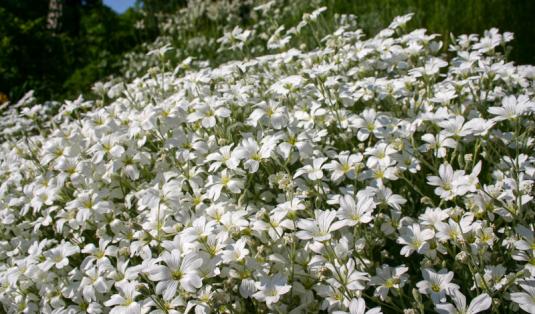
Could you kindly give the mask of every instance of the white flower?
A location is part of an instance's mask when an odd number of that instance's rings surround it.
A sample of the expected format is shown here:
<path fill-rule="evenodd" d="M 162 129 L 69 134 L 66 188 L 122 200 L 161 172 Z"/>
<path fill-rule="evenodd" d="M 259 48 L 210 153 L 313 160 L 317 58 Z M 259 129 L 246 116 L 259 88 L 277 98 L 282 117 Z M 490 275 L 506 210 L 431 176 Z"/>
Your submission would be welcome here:
<path fill-rule="evenodd" d="M 381 162 L 374 165 L 374 167 L 364 171 L 362 174 L 362 179 L 370 179 L 372 180 L 370 184 L 375 187 L 382 188 L 387 180 L 394 181 L 398 179 L 397 175 L 399 171 L 398 167 L 392 166 L 388 166 L 390 165 Z"/>
<path fill-rule="evenodd" d="M 243 229 L 249 226 L 249 221 L 243 217 L 247 216 L 247 212 L 243 210 L 238 210 L 236 211 L 231 211 L 227 212 L 221 216 L 220 222 L 225 230 L 230 233 L 239 232 Z"/>
<path fill-rule="evenodd" d="M 420 225 L 418 224 L 413 224 L 406 227 L 403 227 L 400 232 L 400 237 L 398 237 L 397 242 L 404 245 L 402 248 L 400 253 L 406 257 L 410 255 L 415 251 L 421 254 L 426 253 L 430 246 L 428 241 L 434 238 L 434 233 L 432 229 L 427 229 L 421 230 Z"/>
<path fill-rule="evenodd" d="M 346 176 L 350 179 L 355 179 L 357 172 L 357 168 L 360 164 L 363 158 L 362 154 L 353 154 L 343 153 L 338 156 L 338 160 L 334 160 L 324 166 L 325 169 L 331 171 L 331 181 L 337 181 L 341 179 Z"/>
<path fill-rule="evenodd" d="M 382 267 L 376 269 L 376 275 L 372 277 L 371 276 L 370 285 L 377 286 L 374 294 L 379 297 L 383 300 L 385 300 L 390 290 L 394 288 L 397 289 L 402 288 L 408 280 L 408 275 L 406 274 L 410 268 L 403 266 L 393 268 L 388 265 L 383 265 Z"/>
<path fill-rule="evenodd" d="M 357 271 L 355 262 L 353 259 L 349 259 L 345 265 L 334 265 L 330 263 L 327 263 L 326 266 L 332 273 L 333 277 L 327 280 L 333 287 L 341 288 L 343 284 L 347 289 L 353 291 L 359 290 L 364 290 L 366 287 L 365 281 L 369 281 L 368 273 L 364 272 Z"/>
<path fill-rule="evenodd" d="M 468 180 L 465 175 L 464 170 L 458 170 L 454 172 L 452 166 L 447 163 L 443 163 L 439 168 L 439 176 L 428 176 L 427 179 L 429 185 L 436 186 L 435 190 L 435 194 L 446 200 L 451 200 L 456 196 L 460 196 L 465 194 L 469 190 L 466 184 Z"/>
<path fill-rule="evenodd" d="M 288 124 L 288 120 L 287 111 L 285 107 L 277 103 L 263 101 L 255 106 L 258 107 L 253 111 L 249 117 L 249 122 L 252 126 L 256 127 L 259 121 L 265 121 L 264 124 L 270 125 L 275 129 L 281 129 Z"/>
<path fill-rule="evenodd" d="M 349 301 L 344 294 L 342 290 L 327 284 L 320 284 L 316 286 L 315 285 L 314 289 L 318 295 L 322 298 L 321 309 L 323 309 L 332 312 L 336 309 L 342 308 L 348 306 Z"/>
<path fill-rule="evenodd" d="M 97 248 L 92 242 L 84 247 L 81 252 L 87 254 L 91 254 L 82 261 L 81 268 L 90 267 L 94 264 L 95 260 L 97 263 L 95 264 L 99 267 L 104 266 L 108 266 L 111 264 L 110 260 L 107 256 L 113 256 L 117 252 L 117 248 L 113 245 L 109 245 L 111 240 L 107 240 L 100 238 Z"/>
<path fill-rule="evenodd" d="M 446 104 L 452 99 L 456 98 L 457 96 L 455 90 L 452 88 L 444 88 L 446 89 L 441 89 L 435 92 L 434 98 L 429 99 L 433 102 L 441 103 Z"/>
<path fill-rule="evenodd" d="M 366 148 L 364 155 L 369 156 L 365 165 L 370 168 L 374 168 L 378 166 L 378 165 L 382 165 L 386 167 L 391 165 L 392 161 L 391 156 L 396 153 L 396 149 L 392 145 L 385 143 L 379 143 L 372 147 Z"/>
<path fill-rule="evenodd" d="M 523 291 L 521 292 L 517 292 L 511 293 L 511 300 L 519 305 L 521 309 L 522 309 L 531 314 L 535 314 L 535 281 L 531 280 L 527 280 L 529 281 L 524 281 L 519 284 Z"/>
<path fill-rule="evenodd" d="M 489 107 L 488 112 L 496 116 L 492 119 L 496 121 L 509 120 L 514 119 L 527 113 L 535 111 L 535 103 L 531 102 L 527 95 L 521 95 L 517 97 L 510 95 L 503 98 L 501 107 Z"/>
<path fill-rule="evenodd" d="M 415 69 L 410 70 L 410 74 L 416 77 L 425 76 L 432 76 L 438 74 L 441 68 L 445 67 L 449 64 L 448 63 L 438 58 L 430 58 L 423 67 L 413 68 Z"/>
<path fill-rule="evenodd" d="M 99 141 L 90 148 L 89 152 L 93 154 L 92 162 L 96 163 L 100 163 L 106 155 L 110 158 L 120 158 L 125 151 L 124 147 L 120 144 L 120 140 L 117 136 L 107 135 L 98 140 Z"/>
<path fill-rule="evenodd" d="M 388 27 L 389 28 L 393 29 L 405 26 L 412 18 L 414 15 L 414 13 L 410 13 L 405 15 L 395 17 Z"/>
<path fill-rule="evenodd" d="M 222 259 L 225 263 L 234 262 L 238 262 L 242 260 L 249 254 L 249 250 L 245 248 L 246 244 L 246 240 L 245 238 L 241 238 L 233 244 L 231 244 L 227 250 L 223 251 L 222 258 Z"/>
<path fill-rule="evenodd" d="M 189 239 L 195 240 L 206 237 L 214 232 L 218 224 L 215 220 L 208 220 L 206 216 L 202 216 L 192 221 L 191 226 L 185 229 L 182 234 Z"/>
<path fill-rule="evenodd" d="M 328 159 L 326 158 L 316 158 L 314 159 L 313 160 L 312 165 L 306 165 L 303 167 L 297 170 L 295 174 L 294 173 L 294 178 L 296 178 L 304 174 L 307 174 L 307 177 L 311 180 L 316 181 L 314 180 L 319 180 L 323 178 L 323 174 L 322 167 L 323 163 Z"/>
<path fill-rule="evenodd" d="M 209 171 L 214 172 L 220 168 L 224 164 L 227 168 L 232 169 L 236 169 L 239 163 L 239 160 L 236 155 L 232 150 L 232 145 L 225 145 L 227 146 L 220 147 L 218 151 L 210 154 L 206 157 L 206 161 L 210 163 Z"/>
<path fill-rule="evenodd" d="M 357 224 L 365 224 L 370 222 L 373 218 L 372 214 L 375 207 L 375 204 L 372 199 L 368 197 L 361 194 L 362 195 L 357 197 L 357 203 L 351 195 L 345 195 L 340 198 L 340 208 L 337 213 L 338 217 L 349 226 L 353 226 Z"/>
<path fill-rule="evenodd" d="M 164 298 L 171 299 L 175 294 L 179 287 L 189 292 L 195 292 L 195 290 L 201 287 L 202 281 L 198 273 L 198 270 L 204 262 L 197 254 L 193 253 L 188 254 L 183 257 L 182 258 L 180 250 L 172 250 L 171 252 L 165 251 L 160 258 L 164 261 L 165 265 L 158 265 L 149 270 L 149 280 L 158 281 L 156 288 L 156 293 L 160 294 L 163 293 Z"/>
<path fill-rule="evenodd" d="M 363 298 L 359 298 L 357 299 L 352 299 L 348 307 L 348 311 L 341 311 L 339 310 L 331 312 L 334 314 L 347 314 L 345 313 L 352 314 L 381 314 L 382 312 L 380 307 L 376 307 L 368 310 L 367 312 L 366 309 L 366 304 L 364 299 Z"/>
<path fill-rule="evenodd" d="M 504 266 L 500 265 L 489 265 L 491 266 L 486 266 L 484 272 L 483 276 L 476 273 L 475 284 L 482 289 L 486 289 L 485 286 L 491 287 L 495 291 L 502 289 L 507 283 L 508 279 L 509 278 L 505 277 L 507 270 Z"/>
<path fill-rule="evenodd" d="M 400 195 L 396 194 L 393 193 L 392 190 L 387 187 L 380 187 L 378 188 L 372 188 L 375 190 L 375 194 L 376 202 L 379 204 L 383 204 L 387 205 L 396 210 L 400 210 L 402 205 L 404 204 L 408 201 Z"/>
<path fill-rule="evenodd" d="M 419 220 L 420 220 L 422 225 L 428 226 L 432 226 L 436 229 L 438 228 L 437 227 L 442 221 L 447 220 L 449 216 L 447 212 L 439 208 L 426 208 L 425 212 L 419 216 Z"/>
<path fill-rule="evenodd" d="M 259 282 L 256 282 L 256 286 L 259 291 L 251 295 L 258 300 L 264 302 L 269 306 L 279 301 L 280 297 L 290 291 L 291 286 L 287 284 L 287 280 L 285 276 L 279 273 L 278 273 L 273 276 L 265 276 L 261 278 Z"/>
<path fill-rule="evenodd" d="M 277 205 L 274 211 L 277 211 L 284 212 L 286 217 L 289 213 L 296 214 L 296 212 L 304 210 L 306 207 L 302 202 L 300 199 L 294 198 L 290 200 L 281 204 Z"/>
<path fill-rule="evenodd" d="M 224 107 L 222 102 L 213 101 L 208 104 L 204 103 L 199 104 L 195 106 L 195 112 L 188 115 L 188 122 L 195 122 L 201 119 L 201 123 L 204 128 L 213 128 L 216 124 L 216 117 L 225 118 L 230 117 L 231 111 Z"/>
<path fill-rule="evenodd" d="M 441 241 L 449 241 L 447 240 L 456 241 L 464 241 L 464 235 L 471 231 L 472 227 L 471 225 L 473 221 L 473 215 L 467 214 L 462 217 L 459 222 L 452 220 L 454 219 L 449 219 L 448 223 L 440 222 L 435 225 L 436 231 L 435 237 Z"/>
<path fill-rule="evenodd" d="M 365 109 L 358 118 L 353 121 L 351 125 L 354 128 L 358 130 L 357 134 L 357 138 L 359 141 L 363 141 L 367 140 L 369 136 L 375 132 L 381 127 L 382 127 L 382 123 L 377 118 L 377 112 L 373 109 Z"/>
<path fill-rule="evenodd" d="M 288 213 L 283 210 L 278 210 L 273 212 L 269 217 L 269 222 L 267 222 L 260 220 L 255 221 L 254 228 L 256 230 L 267 231 L 272 240 L 276 240 L 280 238 L 284 233 L 284 229 L 294 229 L 294 222 L 286 218 Z"/>
<path fill-rule="evenodd" d="M 234 177 L 231 172 L 225 169 L 218 175 L 210 176 L 208 181 L 209 187 L 207 191 L 207 196 L 214 201 L 218 200 L 221 194 L 222 189 L 225 188 L 232 193 L 236 194 L 241 192 L 244 186 L 243 179 Z"/>
<path fill-rule="evenodd" d="M 245 298 L 248 298 L 252 296 L 257 290 L 255 281 L 251 279 L 243 279 L 240 284 L 239 291 L 241 296 Z"/>
<path fill-rule="evenodd" d="M 96 292 L 103 294 L 109 291 L 112 284 L 112 280 L 107 280 L 104 276 L 104 271 L 101 269 L 96 267 L 86 271 L 85 274 L 86 276 L 81 280 L 80 284 L 82 291 L 83 298 L 87 301 L 97 301 Z"/>
<path fill-rule="evenodd" d="M 141 293 L 136 290 L 137 282 L 135 281 L 130 282 L 125 281 L 116 284 L 117 289 L 119 290 L 119 294 L 112 295 L 110 299 L 103 304 L 108 307 L 113 307 L 110 312 L 110 314 L 141 314 L 141 304 L 134 300 L 138 297 Z"/>
<path fill-rule="evenodd" d="M 305 13 L 303 17 L 304 20 L 312 21 L 316 21 L 318 17 L 319 17 L 321 13 L 326 11 L 327 9 L 327 7 L 319 7 L 309 14 Z"/>
<path fill-rule="evenodd" d="M 270 141 L 269 140 L 265 140 L 263 145 L 260 147 L 254 139 L 249 137 L 243 140 L 240 146 L 235 150 L 234 155 L 236 158 L 244 160 L 244 165 L 247 170 L 251 173 L 257 172 L 261 161 L 264 159 L 269 158 L 275 147 L 274 139 Z"/>
<path fill-rule="evenodd" d="M 301 231 L 296 232 L 296 236 L 300 239 L 305 240 L 312 239 L 315 241 L 325 241 L 331 238 L 331 233 L 345 226 L 345 223 L 341 221 L 333 222 L 336 217 L 336 211 L 331 211 L 315 210 L 314 212 L 315 216 L 314 220 L 306 219 L 301 219 L 297 222 L 297 226 Z"/>
<path fill-rule="evenodd" d="M 429 144 L 422 145 L 420 148 L 421 151 L 426 152 L 432 150 L 435 157 L 442 158 L 446 156 L 447 148 L 451 148 L 453 149 L 457 147 L 457 142 L 453 139 L 445 136 L 444 134 L 440 133 L 435 135 L 428 133 L 422 136 L 422 140 Z"/>
<path fill-rule="evenodd" d="M 102 200 L 96 193 L 89 191 L 85 192 L 85 191 L 78 195 L 76 199 L 68 203 L 66 207 L 67 210 L 72 210 L 76 211 L 76 220 L 80 223 L 82 223 L 89 219 L 94 213 L 103 214 L 110 212 L 111 205 L 107 202 Z"/>
<path fill-rule="evenodd" d="M 48 271 L 50 268 L 54 267 L 58 269 L 61 269 L 65 267 L 70 263 L 68 257 L 75 254 L 79 252 L 79 247 L 75 246 L 68 242 L 62 242 L 61 244 L 50 250 L 44 253 L 45 261 L 40 264 L 40 268 L 44 271 Z"/>
<path fill-rule="evenodd" d="M 270 90 L 276 94 L 284 96 L 288 95 L 290 93 L 295 91 L 304 84 L 305 80 L 302 76 L 298 75 L 293 75 L 282 79 L 275 83 L 270 87 Z"/>
<path fill-rule="evenodd" d="M 75 152 L 72 152 L 69 146 L 63 138 L 51 138 L 47 141 L 42 149 L 42 153 L 41 162 L 44 166 L 54 160 L 61 160 L 66 157 L 72 157 Z"/>
<path fill-rule="evenodd" d="M 492 300 L 487 293 L 479 295 L 473 299 L 467 308 L 466 297 L 458 290 L 453 290 L 451 297 L 455 305 L 449 303 L 441 304 L 436 305 L 437 312 L 440 314 L 475 314 L 487 310 L 492 304 Z"/>
<path fill-rule="evenodd" d="M 449 117 L 442 121 L 437 124 L 444 129 L 439 133 L 446 137 L 454 137 L 455 139 L 462 138 L 467 136 L 476 135 L 483 135 L 487 134 L 490 129 L 494 126 L 495 122 L 491 120 L 487 120 L 480 118 L 474 118 L 466 122 L 465 116 L 452 116 L 454 117 Z"/>
<path fill-rule="evenodd" d="M 239 26 L 235 26 L 231 32 L 225 32 L 223 36 L 216 40 L 223 46 L 228 46 L 232 50 L 242 50 L 245 43 L 250 37 L 253 31 L 249 30 L 244 30 Z"/>
<path fill-rule="evenodd" d="M 284 26 L 279 26 L 273 33 L 271 36 L 268 40 L 266 45 L 268 49 L 278 49 L 283 48 L 288 45 L 292 37 L 288 33 L 284 36 L 283 34 L 284 30 Z"/>
<path fill-rule="evenodd" d="M 454 277 L 454 273 L 450 271 L 450 272 L 444 269 L 438 272 L 438 273 L 431 269 L 427 268 L 422 270 L 422 274 L 424 279 L 416 284 L 420 293 L 423 294 L 430 295 L 434 303 L 437 304 L 446 301 L 446 295 L 451 295 L 453 291 L 459 289 L 458 285 L 451 283 L 451 281 Z"/>
<path fill-rule="evenodd" d="M 159 47 L 149 51 L 147 54 L 148 55 L 157 55 L 160 57 L 166 56 L 165 55 L 166 53 L 173 50 L 174 49 L 170 44 L 166 44 L 166 45 Z"/>
<path fill-rule="evenodd" d="M 515 241 L 514 245 L 517 250 L 527 251 L 532 250 L 535 246 L 535 236 L 534 231 L 524 226 L 520 225 L 515 228 L 516 233 L 522 238 L 519 240 Z"/>

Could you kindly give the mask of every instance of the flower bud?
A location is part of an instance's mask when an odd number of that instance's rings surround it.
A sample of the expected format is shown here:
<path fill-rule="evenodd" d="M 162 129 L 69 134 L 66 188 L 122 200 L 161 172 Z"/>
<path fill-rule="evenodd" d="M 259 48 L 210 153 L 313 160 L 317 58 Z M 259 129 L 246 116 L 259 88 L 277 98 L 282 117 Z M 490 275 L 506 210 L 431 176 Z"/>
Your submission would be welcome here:
<path fill-rule="evenodd" d="M 455 257 L 456 260 L 462 263 L 467 263 L 469 259 L 469 254 L 467 252 L 463 251 L 460 251 Z"/>

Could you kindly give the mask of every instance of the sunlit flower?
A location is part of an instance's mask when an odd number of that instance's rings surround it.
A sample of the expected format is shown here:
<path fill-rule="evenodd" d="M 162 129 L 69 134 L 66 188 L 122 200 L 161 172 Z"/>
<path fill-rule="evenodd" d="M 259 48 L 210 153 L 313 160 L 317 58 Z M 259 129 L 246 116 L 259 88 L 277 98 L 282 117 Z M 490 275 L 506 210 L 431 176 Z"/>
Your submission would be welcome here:
<path fill-rule="evenodd" d="M 340 197 L 340 208 L 337 215 L 343 221 L 349 226 L 354 226 L 354 225 L 363 223 L 364 224 L 369 223 L 373 218 L 372 214 L 375 207 L 373 200 L 365 196 L 358 197 L 356 202 L 352 196 L 348 195 L 344 195 L 343 197 Z"/>
<path fill-rule="evenodd" d="M 517 292 L 511 293 L 511 300 L 519 305 L 521 309 L 522 309 L 529 313 L 535 313 L 535 286 L 533 281 L 523 281 L 518 285 L 522 288 L 522 292 Z"/>
<path fill-rule="evenodd" d="M 104 305 L 111 308 L 110 314 L 114 314 L 141 313 L 141 305 L 136 299 L 141 293 L 138 291 L 136 289 L 137 282 L 133 281 L 132 282 L 124 281 L 124 282 L 116 284 L 116 286 L 120 293 L 112 295 L 110 299 L 104 303 Z"/>
<path fill-rule="evenodd" d="M 393 268 L 388 265 L 384 265 L 380 268 L 376 268 L 376 276 L 371 277 L 370 284 L 377 287 L 374 294 L 378 296 L 383 300 L 385 300 L 391 288 L 392 289 L 399 289 L 404 286 L 408 279 L 407 271 L 409 270 L 408 267 L 402 266 L 397 267 Z"/>
<path fill-rule="evenodd" d="M 256 282 L 256 286 L 259 291 L 251 295 L 258 300 L 264 302 L 269 306 L 274 303 L 278 302 L 281 296 L 289 292 L 291 288 L 291 286 L 287 284 L 287 280 L 282 274 L 278 273 L 273 276 L 266 276 L 261 278 L 259 282 Z"/>
<path fill-rule="evenodd" d="M 454 303 L 453 305 L 449 303 L 439 304 L 436 305 L 437 311 L 440 314 L 454 314 L 458 313 L 473 314 L 485 311 L 492 306 L 492 300 L 487 293 L 479 295 L 472 300 L 467 307 L 466 298 L 460 291 L 456 289 L 452 291 L 452 295 L 451 297 Z"/>
<path fill-rule="evenodd" d="M 45 258 L 44 262 L 40 264 L 40 268 L 45 271 L 47 271 L 53 267 L 58 268 L 56 269 L 61 269 L 65 267 L 69 264 L 69 257 L 79 252 L 79 247 L 75 246 L 68 242 L 64 242 L 52 249 L 44 253 Z"/>
<path fill-rule="evenodd" d="M 422 269 L 422 274 L 424 279 L 416 284 L 420 293 L 424 294 L 429 295 L 435 304 L 437 304 L 446 301 L 446 295 L 452 295 L 454 291 L 459 289 L 459 286 L 451 282 L 454 276 L 453 272 L 445 270 L 444 269 L 436 273 L 433 269 Z"/>
<path fill-rule="evenodd" d="M 199 256 L 193 253 L 188 254 L 182 257 L 180 250 L 174 250 L 170 252 L 164 252 L 161 257 L 165 264 L 156 266 L 149 270 L 149 279 L 159 282 L 156 286 L 156 293 L 162 293 L 165 299 L 171 299 L 175 294 L 178 288 L 184 289 L 185 291 L 192 292 L 201 287 L 202 281 L 197 271 L 204 261 Z"/>
<path fill-rule="evenodd" d="M 328 158 L 315 158 L 312 163 L 312 165 L 306 165 L 300 169 L 297 170 L 294 176 L 294 178 L 296 178 L 304 174 L 307 174 L 308 179 L 313 180 L 319 180 L 323 178 L 323 175 L 322 166 Z"/>
<path fill-rule="evenodd" d="M 510 95 L 503 98 L 501 107 L 489 107 L 488 112 L 496 116 L 493 119 L 496 121 L 509 120 L 514 119 L 522 115 L 535 111 L 535 103 L 531 102 L 527 95 L 521 95 L 517 97 Z"/>
<path fill-rule="evenodd" d="M 401 250 L 400 254 L 407 256 L 411 255 L 415 251 L 420 254 L 424 254 L 429 249 L 430 245 L 429 240 L 433 239 L 434 233 L 432 229 L 425 229 L 421 230 L 421 226 L 418 224 L 413 224 L 406 227 L 403 227 L 400 232 L 400 237 L 398 237 L 397 242 L 404 245 Z"/>
<path fill-rule="evenodd" d="M 323 241 L 328 240 L 332 237 L 331 233 L 345 226 L 345 222 L 341 221 L 334 222 L 336 215 L 336 211 L 332 211 L 314 210 L 315 217 L 313 220 L 307 219 L 300 219 L 297 223 L 297 227 L 301 230 L 296 233 L 297 237 L 303 240 L 313 239 L 315 241 Z"/>

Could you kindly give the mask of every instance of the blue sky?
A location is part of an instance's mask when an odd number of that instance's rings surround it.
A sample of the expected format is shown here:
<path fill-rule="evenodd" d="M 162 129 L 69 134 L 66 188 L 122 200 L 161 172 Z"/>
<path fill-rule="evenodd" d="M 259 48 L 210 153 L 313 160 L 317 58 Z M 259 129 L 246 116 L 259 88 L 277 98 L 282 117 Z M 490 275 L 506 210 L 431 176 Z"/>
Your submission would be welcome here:
<path fill-rule="evenodd" d="M 122 13 L 126 11 L 127 9 L 135 4 L 136 0 L 103 0 L 104 4 L 110 7 L 115 11 L 118 13 Z"/>

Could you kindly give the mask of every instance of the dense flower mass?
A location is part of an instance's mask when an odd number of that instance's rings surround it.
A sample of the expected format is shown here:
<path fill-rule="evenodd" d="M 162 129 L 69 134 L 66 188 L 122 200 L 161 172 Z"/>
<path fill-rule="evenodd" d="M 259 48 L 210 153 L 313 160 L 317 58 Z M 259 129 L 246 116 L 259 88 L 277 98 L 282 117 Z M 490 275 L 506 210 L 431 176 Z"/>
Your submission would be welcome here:
<path fill-rule="evenodd" d="M 407 30 L 411 15 L 396 18 L 389 27 L 366 40 L 351 16 L 339 16 L 334 33 L 318 39 L 318 49 L 290 48 L 300 32 L 322 22 L 323 7 L 304 16 L 295 28 L 282 27 L 263 43 L 279 52 L 213 67 L 158 69 L 127 84 L 98 83 L 94 90 L 102 97 L 94 102 L 81 98 L 61 105 L 54 103 L 30 107 L 31 94 L 2 114 L 0 162 L 0 304 L 8 313 L 287 313 L 333 312 L 338 313 L 464 313 L 524 311 L 535 314 L 535 236 L 533 184 L 535 178 L 534 129 L 535 67 L 507 63 L 502 51 L 513 35 L 492 29 L 483 35 L 455 37 L 446 54 L 439 39 L 422 29 Z M 260 32 L 235 27 L 219 40 L 221 50 L 243 50 Z M 150 52 L 164 61 L 168 46 Z M 277 1 L 254 10 L 269 12 Z"/>

